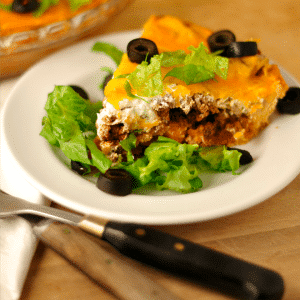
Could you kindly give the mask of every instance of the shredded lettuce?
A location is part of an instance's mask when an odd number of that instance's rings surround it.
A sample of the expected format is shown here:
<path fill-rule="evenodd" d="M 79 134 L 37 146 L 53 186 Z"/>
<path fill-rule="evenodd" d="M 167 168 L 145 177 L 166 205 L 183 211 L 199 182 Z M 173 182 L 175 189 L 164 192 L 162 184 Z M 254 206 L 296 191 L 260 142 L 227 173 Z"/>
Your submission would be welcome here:
<path fill-rule="evenodd" d="M 128 138 L 124 140 L 120 141 L 120 143 L 123 149 L 127 151 L 127 160 L 128 162 L 132 162 L 134 161 L 134 157 L 132 153 L 132 148 L 133 150 L 136 146 L 136 138 L 134 134 L 130 134 Z"/>
<path fill-rule="evenodd" d="M 143 157 L 131 162 L 122 162 L 116 165 L 115 168 L 123 168 L 132 174 L 138 184 L 138 187 L 151 183 L 155 183 L 157 188 L 161 190 L 168 189 L 186 193 L 198 190 L 202 185 L 202 184 L 195 166 L 189 164 L 190 157 L 198 146 L 185 144 L 180 144 L 173 140 L 159 137 L 158 141 L 150 144 L 146 149 Z"/>
<path fill-rule="evenodd" d="M 207 48 L 205 47 L 203 43 L 201 43 L 198 48 L 191 46 L 188 48 L 191 52 L 190 54 L 186 56 L 184 64 L 193 64 L 198 66 L 202 66 L 207 70 L 208 70 L 213 73 L 214 73 L 224 79 L 228 78 L 227 77 L 228 71 L 228 66 L 229 60 L 228 58 L 217 55 L 217 53 L 209 53 Z"/>
<path fill-rule="evenodd" d="M 69 159 L 97 167 L 101 172 L 105 172 L 110 167 L 111 162 L 96 146 L 93 141 L 96 135 L 96 129 L 95 125 L 97 114 L 102 107 L 102 102 L 100 101 L 93 103 L 84 99 L 69 86 L 56 86 L 51 94 L 49 94 L 45 107 L 47 114 L 43 119 L 43 127 L 40 133 L 50 144 L 59 147 L 62 151 Z M 89 157 L 89 151 L 91 154 L 91 160 Z"/>
<path fill-rule="evenodd" d="M 59 2 L 59 0 L 42 0 L 40 3 L 40 4 L 39 8 L 35 11 L 33 12 L 33 16 L 38 18 L 39 17 L 52 6 L 54 6 L 58 4 Z"/>
<path fill-rule="evenodd" d="M 186 54 L 184 50 L 179 50 L 171 52 L 164 52 L 151 58 L 150 63 L 145 60 L 140 65 L 139 63 L 133 73 L 120 75 L 118 78 L 127 78 L 124 88 L 126 91 L 128 96 L 132 98 L 149 97 L 153 97 L 162 94 L 164 86 L 163 82 L 166 77 L 174 77 L 184 81 L 187 85 L 201 82 L 212 79 L 217 75 L 224 79 L 227 78 L 229 59 L 218 55 L 218 53 L 210 53 L 203 43 L 200 43 L 198 47 L 196 48 L 192 46 L 189 47 L 190 53 Z M 115 62 L 117 66 L 120 64 L 124 52 L 113 45 L 103 42 L 98 42 L 93 45 L 92 51 L 101 52 L 111 57 Z M 163 79 L 161 69 L 162 67 L 173 67 Z"/>
<path fill-rule="evenodd" d="M 184 64 L 185 59 L 187 55 L 184 50 L 175 50 L 177 51 L 168 52 L 164 52 L 160 54 L 161 58 L 162 66 L 165 67 L 171 67 L 176 65 L 180 65 Z"/>
<path fill-rule="evenodd" d="M 207 70 L 204 66 L 191 64 L 190 64 L 180 67 L 176 67 L 166 74 L 165 78 L 169 76 L 178 78 L 179 79 L 183 81 L 187 84 L 192 84 L 205 81 L 214 78 L 214 73 L 209 70 Z"/>
<path fill-rule="evenodd" d="M 229 58 L 219 56 L 215 53 L 209 53 L 208 50 L 202 42 L 200 45 L 196 48 L 192 46 L 189 47 L 190 53 L 186 54 L 183 50 L 179 50 L 172 52 L 164 52 L 158 55 L 152 57 L 149 64 L 145 61 L 138 65 L 132 73 L 118 76 L 121 78 L 127 78 L 131 86 L 136 92 L 135 96 L 148 97 L 153 97 L 163 93 L 163 80 L 167 77 L 174 77 L 183 81 L 188 85 L 198 83 L 215 78 L 215 74 L 224 79 L 227 78 Z M 160 67 L 175 67 L 167 73 L 163 79 Z M 127 95 L 132 97 L 132 93 Z M 127 87 L 126 91 L 130 90 Z"/>
<path fill-rule="evenodd" d="M 118 163 L 114 168 L 121 168 L 127 170 L 135 179 L 137 183 L 137 188 L 152 183 L 156 184 L 156 188 L 160 190 L 168 189 L 183 193 L 187 193 L 194 192 L 202 188 L 202 182 L 198 174 L 209 172 L 222 172 L 231 171 L 234 175 L 239 167 L 239 161 L 241 154 L 236 150 L 229 150 L 224 146 L 202 148 L 197 145 L 181 144 L 174 140 L 160 136 L 157 141 L 152 143 L 145 149 L 144 156 L 135 161 L 131 159 L 130 161 Z M 133 133 L 127 139 L 122 142 L 122 147 L 132 156 L 132 148 L 135 143 L 135 138 Z"/>
<path fill-rule="evenodd" d="M 102 53 L 108 56 L 114 61 L 118 67 L 120 63 L 124 52 L 115 46 L 109 43 L 103 42 L 97 42 L 92 46 L 92 51 Z M 113 74 L 113 70 L 110 68 L 106 67 L 102 67 L 101 70 L 102 71 L 106 72 L 106 76 L 111 75 Z M 102 91 L 104 89 L 105 77 L 104 77 L 102 81 L 99 85 L 99 87 Z M 131 89 L 130 83 L 128 87 L 128 85 L 124 88 L 127 88 L 126 92 L 130 95 Z M 136 97 L 132 93 L 132 98 Z"/>
<path fill-rule="evenodd" d="M 145 61 L 138 65 L 134 71 L 126 77 L 135 91 L 138 96 L 153 97 L 162 93 L 163 91 L 163 84 L 161 72 L 161 56 L 155 56 L 151 58 L 151 63 L 149 64 Z"/>
<path fill-rule="evenodd" d="M 97 147 L 95 143 L 91 140 L 90 139 L 86 139 L 86 144 L 91 154 L 91 165 L 95 166 L 100 172 L 105 173 L 110 167 L 112 163 Z"/>
<path fill-rule="evenodd" d="M 129 81 L 127 80 L 124 85 L 124 89 L 125 89 L 127 95 L 131 98 L 139 99 L 143 100 L 147 102 L 146 100 L 134 94 L 133 95 L 132 88 L 132 87 Z"/>
<path fill-rule="evenodd" d="M 202 42 L 197 48 L 191 45 L 188 49 L 190 50 L 190 54 L 185 54 L 185 51 L 180 50 L 173 52 L 166 52 L 162 54 L 162 66 L 169 67 L 173 66 L 180 65 L 180 66 L 174 68 L 166 74 L 165 78 L 169 76 L 175 77 L 183 81 L 187 84 L 199 83 L 207 80 L 212 79 L 217 75 L 224 79 L 228 78 L 227 77 L 228 69 L 228 58 L 222 57 L 217 55 L 217 53 L 209 53 L 207 49 Z"/>
<path fill-rule="evenodd" d="M 5 11 L 12 11 L 12 4 L 6 4 L 0 3 L 0 9 L 4 10 Z"/>
<path fill-rule="evenodd" d="M 236 150 L 229 150 L 224 146 L 217 146 L 215 147 L 200 147 L 198 150 L 197 167 L 200 172 L 212 171 L 221 172 L 231 171 L 235 175 L 240 166 L 239 161 L 242 154 Z"/>
<path fill-rule="evenodd" d="M 91 3 L 93 1 L 91 0 L 68 0 L 71 10 L 74 11 L 78 10 L 79 8 L 83 6 Z"/>
<path fill-rule="evenodd" d="M 106 76 L 104 77 L 103 78 L 102 82 L 100 82 L 99 86 L 100 90 L 104 90 L 105 86 L 106 77 L 110 75 L 113 75 L 113 71 L 114 72 L 111 68 L 107 67 L 102 67 L 100 70 L 104 72 L 106 72 Z"/>

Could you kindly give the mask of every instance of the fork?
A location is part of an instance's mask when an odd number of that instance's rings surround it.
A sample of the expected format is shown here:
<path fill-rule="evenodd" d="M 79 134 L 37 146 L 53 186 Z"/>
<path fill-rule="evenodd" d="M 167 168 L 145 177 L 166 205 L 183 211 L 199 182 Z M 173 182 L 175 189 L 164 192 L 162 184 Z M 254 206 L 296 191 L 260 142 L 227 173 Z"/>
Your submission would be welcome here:
<path fill-rule="evenodd" d="M 70 213 L 66 211 L 60 210 L 50 207 L 32 203 L 28 201 L 9 195 L 0 189 L 0 217 L 6 217 L 16 215 L 31 214 L 42 217 L 49 218 L 53 220 L 74 226 L 77 226 L 77 224 L 82 218 L 82 217 L 73 213 Z"/>

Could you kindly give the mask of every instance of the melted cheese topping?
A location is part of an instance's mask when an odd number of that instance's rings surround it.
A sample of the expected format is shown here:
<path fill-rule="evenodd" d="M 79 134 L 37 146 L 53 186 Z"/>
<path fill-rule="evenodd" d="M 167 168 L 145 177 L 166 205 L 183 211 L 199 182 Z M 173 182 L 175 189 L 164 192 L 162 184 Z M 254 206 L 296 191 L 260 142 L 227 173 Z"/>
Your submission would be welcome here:
<path fill-rule="evenodd" d="M 214 80 L 210 80 L 195 84 L 187 85 L 179 79 L 168 77 L 165 81 L 166 84 L 175 83 L 180 91 L 185 91 L 182 96 L 195 94 L 196 93 L 201 93 L 213 96 L 216 99 L 226 99 L 230 97 L 234 99 L 238 99 L 245 107 L 250 109 L 252 112 L 261 107 L 261 100 L 263 99 L 268 102 L 273 101 L 274 98 L 278 96 L 284 96 L 286 85 L 280 74 L 278 67 L 274 65 L 269 65 L 268 60 L 257 55 L 241 58 L 230 58 L 229 63 L 228 78 L 225 80 L 217 76 Z M 255 75 L 260 67 L 263 69 L 263 73 L 259 75 Z M 173 93 L 175 97 L 178 93 L 176 89 Z M 163 74 L 167 71 L 162 70 Z"/>
<path fill-rule="evenodd" d="M 262 100 L 269 102 L 273 101 L 276 97 L 283 97 L 288 87 L 284 81 L 277 66 L 275 65 L 270 65 L 268 59 L 258 55 L 239 58 L 230 58 L 229 63 L 228 78 L 225 80 L 217 76 L 215 79 L 195 84 L 188 85 L 176 78 L 172 77 L 167 77 L 164 81 L 165 89 L 164 94 L 169 93 L 176 99 L 198 93 L 212 96 L 216 99 L 226 99 L 228 98 L 237 99 L 252 113 L 262 108 Z M 153 40 L 156 44 L 160 53 L 163 51 L 173 51 L 181 49 L 188 52 L 187 48 L 191 45 L 196 47 L 202 42 L 206 44 L 207 37 L 213 33 L 209 30 L 192 24 L 188 24 L 173 17 L 168 16 L 162 17 L 156 17 L 152 16 L 146 23 L 144 27 L 143 37 Z M 117 109 L 119 108 L 118 102 L 125 98 L 130 100 L 124 88 L 124 80 L 118 79 L 112 79 L 105 89 L 106 100 L 110 103 Z M 127 74 L 133 72 L 138 64 L 130 62 L 126 54 L 124 54 L 121 62 L 113 77 L 123 74 Z M 172 68 L 162 68 L 162 77 Z"/>
<path fill-rule="evenodd" d="M 110 80 L 107 84 L 105 88 L 105 94 L 106 100 L 110 103 L 117 109 L 119 109 L 119 102 L 127 98 L 131 99 L 127 94 L 126 90 L 124 89 L 124 85 L 127 80 L 126 78 L 115 78 L 117 79 Z M 116 76 L 115 73 L 114 76 Z"/>
<path fill-rule="evenodd" d="M 208 47 L 207 39 L 212 33 L 212 31 L 203 27 L 190 23 L 182 21 L 174 17 L 170 16 L 165 16 L 161 17 L 155 16 L 151 16 L 145 24 L 143 28 L 143 32 L 142 37 L 149 39 L 155 42 L 158 48 L 159 52 L 182 50 L 188 52 L 187 47 L 191 46 L 198 47 L 200 42 L 203 42 Z"/>

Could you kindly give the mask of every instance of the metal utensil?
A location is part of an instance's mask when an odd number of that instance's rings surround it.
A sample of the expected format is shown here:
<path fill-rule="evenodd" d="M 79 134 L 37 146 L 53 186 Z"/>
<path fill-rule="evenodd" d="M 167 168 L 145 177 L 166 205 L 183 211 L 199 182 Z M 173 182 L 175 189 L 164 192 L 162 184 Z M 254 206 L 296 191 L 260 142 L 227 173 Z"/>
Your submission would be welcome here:
<path fill-rule="evenodd" d="M 5 194 L 1 190 L 0 195 L 0 217 L 7 217 L 15 215 L 20 215 L 31 223 L 35 235 L 46 245 L 54 250 L 69 261 L 94 281 L 121 300 L 179 300 L 181 299 L 163 287 L 140 272 L 128 263 L 124 261 L 124 257 L 119 253 L 109 244 L 92 236 L 73 226 L 81 217 L 67 212 L 47 207 L 36 205 L 18 198 Z M 43 218 L 48 216 L 52 217 L 53 220 Z M 65 224 L 52 221 L 54 220 L 65 222 Z M 38 218 L 36 215 L 43 216 Z"/>
<path fill-rule="evenodd" d="M 122 254 L 157 268 L 233 296 L 239 299 L 248 300 L 260 299 L 271 300 L 279 300 L 283 297 L 284 287 L 283 279 L 278 273 L 207 248 L 201 246 L 183 239 L 178 238 L 146 226 L 137 224 L 118 223 L 101 218 L 97 218 L 92 216 L 78 216 L 78 215 L 34 204 L 29 204 L 25 201 L 11 196 L 6 196 L 1 194 L 0 209 L 0 216 L 16 213 L 30 213 L 49 217 L 74 225 L 108 242 Z"/>

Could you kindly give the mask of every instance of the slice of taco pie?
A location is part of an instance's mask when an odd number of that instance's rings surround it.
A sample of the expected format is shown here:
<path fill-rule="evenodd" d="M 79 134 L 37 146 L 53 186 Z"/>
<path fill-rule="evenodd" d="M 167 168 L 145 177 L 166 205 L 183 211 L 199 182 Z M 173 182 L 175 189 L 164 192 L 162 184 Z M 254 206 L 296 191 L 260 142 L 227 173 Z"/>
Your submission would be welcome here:
<path fill-rule="evenodd" d="M 123 54 L 121 62 L 105 88 L 104 93 L 103 109 L 99 112 L 96 124 L 97 132 L 96 145 L 113 161 L 118 161 L 125 152 L 119 142 L 125 139 L 132 133 L 137 137 L 134 153 L 137 157 L 143 153 L 143 149 L 160 136 L 169 137 L 181 143 L 197 144 L 203 146 L 225 145 L 230 146 L 247 143 L 266 127 L 279 99 L 285 95 L 288 87 L 281 75 L 278 67 L 261 54 L 255 41 L 237 42 L 234 35 L 226 30 L 215 33 L 203 27 L 168 16 L 153 16 L 145 23 L 141 38 L 131 41 L 128 45 L 127 53 Z"/>

